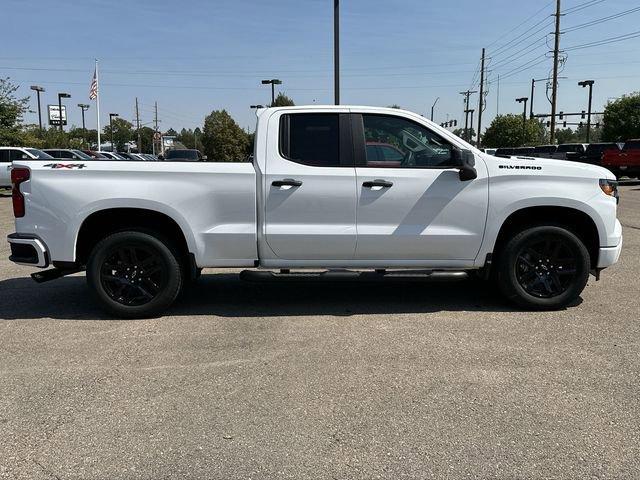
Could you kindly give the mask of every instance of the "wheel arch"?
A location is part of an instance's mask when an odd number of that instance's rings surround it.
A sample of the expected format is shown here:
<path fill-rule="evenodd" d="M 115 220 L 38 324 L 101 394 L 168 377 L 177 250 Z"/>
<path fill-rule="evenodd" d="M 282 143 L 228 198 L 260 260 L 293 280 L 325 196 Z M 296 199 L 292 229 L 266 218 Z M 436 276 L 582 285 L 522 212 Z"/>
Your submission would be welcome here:
<path fill-rule="evenodd" d="M 129 230 L 157 232 L 174 243 L 186 260 L 192 261 L 194 251 L 190 246 L 187 236 L 177 221 L 167 214 L 153 209 L 126 207 L 111 207 L 92 212 L 82 221 L 76 237 L 75 248 L 75 262 L 82 265 L 86 264 L 87 260 L 92 249 L 100 240 L 113 233 Z"/>
<path fill-rule="evenodd" d="M 502 223 L 492 249 L 492 253 L 494 257 L 499 253 L 509 239 L 516 233 L 530 227 L 542 225 L 554 225 L 566 228 L 583 241 L 589 253 L 591 265 L 594 269 L 597 264 L 600 245 L 600 237 L 597 225 L 593 218 L 588 213 L 575 208 L 563 206 L 530 206 L 519 209 L 511 213 Z"/>

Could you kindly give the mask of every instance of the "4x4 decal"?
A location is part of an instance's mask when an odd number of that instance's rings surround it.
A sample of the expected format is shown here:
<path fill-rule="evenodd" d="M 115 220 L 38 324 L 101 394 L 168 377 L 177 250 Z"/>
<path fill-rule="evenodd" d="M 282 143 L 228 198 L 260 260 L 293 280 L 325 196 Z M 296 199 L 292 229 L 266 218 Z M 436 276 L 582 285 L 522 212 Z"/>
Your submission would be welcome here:
<path fill-rule="evenodd" d="M 58 163 L 52 163 L 44 165 L 44 167 L 49 167 L 53 169 L 64 169 L 62 168 L 71 169 L 76 169 L 74 168 L 80 169 L 85 168 L 85 164 L 81 163 L 70 164 Z"/>

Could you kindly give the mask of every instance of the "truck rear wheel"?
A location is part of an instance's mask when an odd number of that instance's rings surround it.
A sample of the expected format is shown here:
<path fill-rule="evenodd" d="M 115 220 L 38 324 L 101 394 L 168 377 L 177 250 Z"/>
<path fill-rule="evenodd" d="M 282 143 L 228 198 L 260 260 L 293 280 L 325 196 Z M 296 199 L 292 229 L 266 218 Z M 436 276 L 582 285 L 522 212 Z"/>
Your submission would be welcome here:
<path fill-rule="evenodd" d="M 182 269 L 178 260 L 179 256 L 169 244 L 150 234 L 135 231 L 113 233 L 101 241 L 92 249 L 87 266 L 87 281 L 90 289 L 102 307 L 112 315 L 122 318 L 143 318 L 157 315 L 170 306 L 179 294 L 183 281 Z"/>
<path fill-rule="evenodd" d="M 522 307 L 539 310 L 550 310 L 563 308 L 576 300 L 586 285 L 590 268 L 590 257 L 585 245 L 575 234 L 563 228 L 555 226 L 536 226 L 517 233 L 506 245 L 501 253 L 498 268 L 498 284 L 503 294 L 511 301 Z"/>

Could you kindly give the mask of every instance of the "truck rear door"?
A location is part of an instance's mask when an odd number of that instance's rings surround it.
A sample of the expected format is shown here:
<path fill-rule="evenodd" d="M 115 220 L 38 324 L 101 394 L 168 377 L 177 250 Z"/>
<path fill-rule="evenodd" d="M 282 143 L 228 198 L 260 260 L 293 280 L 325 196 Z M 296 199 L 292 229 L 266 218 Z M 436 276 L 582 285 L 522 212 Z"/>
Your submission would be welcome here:
<path fill-rule="evenodd" d="M 264 173 L 264 232 L 267 245 L 277 258 L 296 260 L 344 260 L 353 259 L 356 245 L 356 194 L 355 175 L 348 109 L 325 111 L 315 109 L 309 110 L 276 112 L 269 120 L 265 175 Z"/>

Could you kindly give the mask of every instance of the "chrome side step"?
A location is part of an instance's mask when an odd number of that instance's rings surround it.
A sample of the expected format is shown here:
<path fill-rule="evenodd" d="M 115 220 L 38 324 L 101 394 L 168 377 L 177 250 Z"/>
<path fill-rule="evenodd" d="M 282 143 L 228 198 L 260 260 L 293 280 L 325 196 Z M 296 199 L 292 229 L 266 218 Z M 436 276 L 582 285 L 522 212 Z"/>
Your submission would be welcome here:
<path fill-rule="evenodd" d="M 330 270 L 318 272 L 281 270 L 280 272 L 256 270 L 245 270 L 240 273 L 240 280 L 248 282 L 316 282 L 320 281 L 335 282 L 355 282 L 359 281 L 370 282 L 395 281 L 422 281 L 426 280 L 455 281 L 467 278 L 467 274 L 462 271 L 407 270 L 392 270 L 358 271 L 339 269 L 341 270 Z"/>

